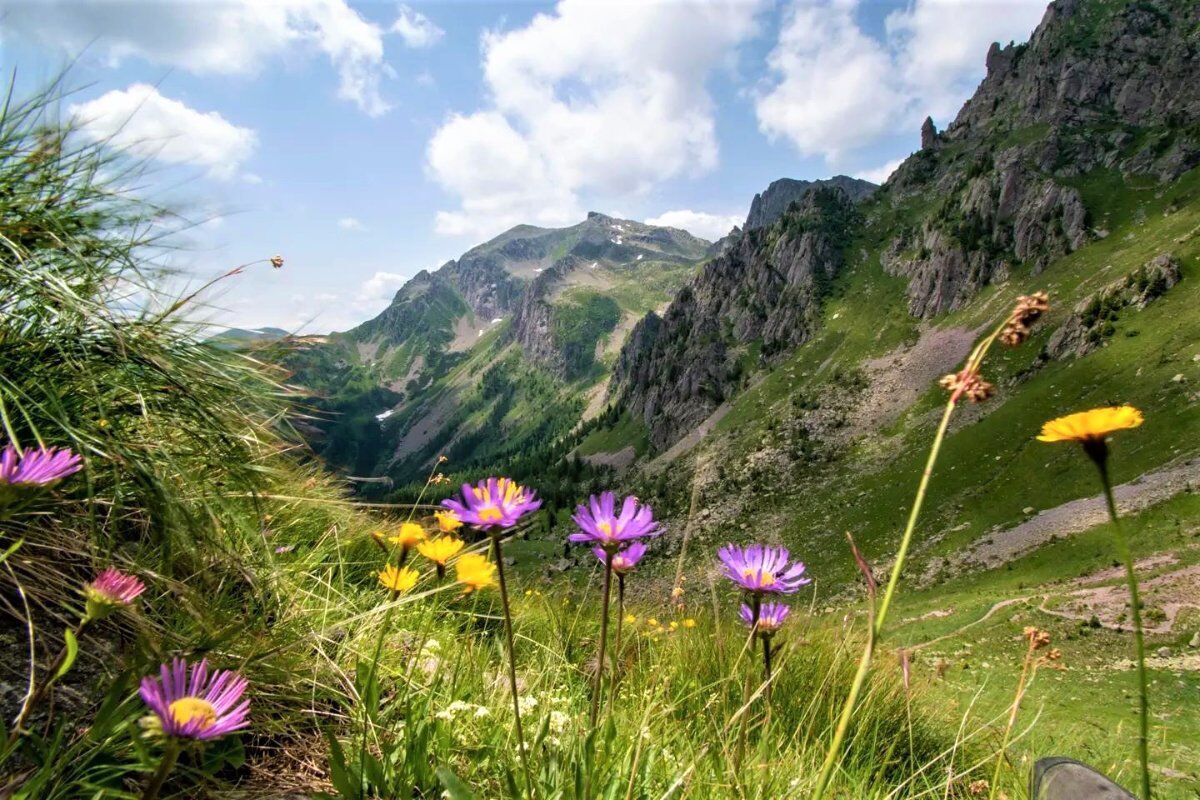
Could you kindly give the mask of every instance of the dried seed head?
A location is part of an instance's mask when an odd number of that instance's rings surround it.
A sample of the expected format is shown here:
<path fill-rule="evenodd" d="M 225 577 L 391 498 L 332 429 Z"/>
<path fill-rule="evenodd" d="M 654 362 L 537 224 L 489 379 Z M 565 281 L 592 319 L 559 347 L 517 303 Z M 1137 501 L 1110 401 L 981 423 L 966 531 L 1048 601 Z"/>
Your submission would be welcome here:
<path fill-rule="evenodd" d="M 276 254 L 269 259 L 270 263 L 275 269 L 279 269 L 283 267 L 284 263 L 284 259 L 282 255 Z"/>
<path fill-rule="evenodd" d="M 995 385 L 981 379 L 977 374 L 964 372 L 946 375 L 939 381 L 939 385 L 952 393 L 952 399 L 956 401 L 962 396 L 966 396 L 971 402 L 976 403 L 983 402 L 995 394 Z"/>
<path fill-rule="evenodd" d="M 1025 295 L 1018 297 L 1016 305 L 1010 317 L 1011 321 L 1018 322 L 1027 326 L 1032 323 L 1049 310 L 1049 298 L 1046 292 L 1042 291 L 1029 295 Z"/>
<path fill-rule="evenodd" d="M 1049 298 L 1046 292 L 1037 292 L 1031 295 L 1025 295 L 1018 297 L 1016 304 L 1001 332 L 999 339 L 1002 344 L 1009 347 L 1015 347 L 1025 342 L 1030 334 L 1030 326 L 1049 310 Z"/>
<path fill-rule="evenodd" d="M 1024 629 L 1023 635 L 1030 643 L 1033 649 L 1040 649 L 1048 646 L 1051 641 L 1051 637 L 1049 633 L 1034 626 L 1029 626 Z"/>
<path fill-rule="evenodd" d="M 984 779 L 979 779 L 971 782 L 968 786 L 968 794 L 973 797 L 980 797 L 986 795 L 990 788 L 990 784 L 988 780 Z"/>

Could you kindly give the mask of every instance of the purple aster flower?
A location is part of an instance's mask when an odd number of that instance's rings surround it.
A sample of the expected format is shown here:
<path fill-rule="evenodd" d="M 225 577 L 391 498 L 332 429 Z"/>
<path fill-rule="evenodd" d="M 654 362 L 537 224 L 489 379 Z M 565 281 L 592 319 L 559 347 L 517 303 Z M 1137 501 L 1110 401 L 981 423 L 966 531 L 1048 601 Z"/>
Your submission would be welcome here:
<path fill-rule="evenodd" d="M 245 678 L 233 671 L 219 670 L 210 674 L 206 659 L 191 668 L 189 680 L 189 668 L 185 659 L 177 658 L 172 663 L 161 665 L 161 677 L 157 679 L 149 676 L 142 679 L 139 691 L 141 698 L 157 717 L 165 735 L 181 739 L 212 740 L 248 726 L 249 700 L 241 700 L 248 684 Z"/>
<path fill-rule="evenodd" d="M 786 604 L 775 602 L 769 602 L 761 605 L 758 616 L 757 625 L 755 625 L 753 608 L 745 603 L 740 606 L 740 615 L 743 621 L 747 626 L 755 628 L 757 632 L 765 634 L 772 634 L 779 630 L 783 625 L 790 613 L 790 609 Z"/>
<path fill-rule="evenodd" d="M 26 449 L 22 456 L 11 443 L 0 452 L 0 484 L 19 485 L 47 485 L 52 484 L 81 469 L 80 456 L 67 449 L 48 448 Z"/>
<path fill-rule="evenodd" d="M 86 585 L 84 589 L 87 605 L 87 617 L 91 620 L 100 619 L 118 608 L 131 605 L 145 590 L 146 586 L 140 579 L 110 567 L 101 572 L 93 581 Z"/>
<path fill-rule="evenodd" d="M 797 592 L 800 587 L 811 583 L 811 579 L 803 577 L 805 566 L 801 561 L 789 565 L 790 554 L 786 548 L 753 544 L 744 548 L 730 544 L 717 550 L 726 577 L 748 592 L 757 593 L 789 594 Z"/>
<path fill-rule="evenodd" d="M 467 484 L 462 485 L 462 501 L 455 499 L 442 500 L 442 505 L 451 511 L 461 522 L 485 530 L 493 528 L 508 528 L 514 526 L 522 516 L 539 508 L 542 503 L 532 491 L 507 478 L 491 477 L 474 486 Z"/>
<path fill-rule="evenodd" d="M 613 492 L 607 491 L 598 496 L 592 495 L 586 504 L 580 504 L 572 518 L 581 531 L 568 537 L 570 542 L 594 544 L 607 552 L 614 552 L 625 543 L 646 537 L 656 536 L 661 532 L 649 506 L 640 504 L 636 497 L 631 496 L 624 498 L 619 516 L 616 512 L 616 499 Z"/>
<path fill-rule="evenodd" d="M 612 561 L 612 570 L 619 574 L 624 574 L 634 569 L 647 550 L 644 543 L 637 541 L 614 553 Z M 607 554 L 603 547 L 595 547 L 592 551 L 601 562 L 606 562 Z"/>

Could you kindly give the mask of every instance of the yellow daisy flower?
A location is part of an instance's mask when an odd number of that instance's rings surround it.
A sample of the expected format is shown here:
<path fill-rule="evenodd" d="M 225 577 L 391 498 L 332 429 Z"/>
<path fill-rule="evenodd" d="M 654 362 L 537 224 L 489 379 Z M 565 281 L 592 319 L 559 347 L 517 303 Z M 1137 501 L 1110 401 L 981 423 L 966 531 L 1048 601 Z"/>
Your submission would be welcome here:
<path fill-rule="evenodd" d="M 398 568 L 390 564 L 378 573 L 379 582 L 386 588 L 397 593 L 406 593 L 415 586 L 419 578 L 419 574 L 417 570 L 410 568 Z"/>
<path fill-rule="evenodd" d="M 477 591 L 496 584 L 496 566 L 486 557 L 477 553 L 469 553 L 459 558 L 455 563 L 456 577 L 457 581 L 465 586 L 465 592 Z"/>
<path fill-rule="evenodd" d="M 464 541 L 453 537 L 444 536 L 436 539 L 422 542 L 417 545 L 417 550 L 421 555 L 440 566 L 445 566 L 448 560 L 460 552 L 464 546 Z"/>
<path fill-rule="evenodd" d="M 392 544 L 407 550 L 427 540 L 428 536 L 423 527 L 416 523 L 412 522 L 406 522 L 401 525 L 398 533 L 390 537 L 389 540 Z"/>
<path fill-rule="evenodd" d="M 461 520 L 451 511 L 438 511 L 433 514 L 440 530 L 444 533 L 453 533 L 459 529 L 462 525 Z"/>
<path fill-rule="evenodd" d="M 692 628 L 696 627 L 696 621 L 692 618 L 685 618 L 682 623 L 683 627 L 688 628 Z"/>
<path fill-rule="evenodd" d="M 1138 427 L 1144 422 L 1143 414 L 1131 405 L 1098 408 L 1061 417 L 1045 423 L 1037 440 L 1045 442 L 1075 441 L 1082 443 L 1100 441 L 1116 431 Z"/>
<path fill-rule="evenodd" d="M 638 618 L 632 614 L 627 614 L 624 618 L 625 623 L 630 624 L 636 624 Z"/>

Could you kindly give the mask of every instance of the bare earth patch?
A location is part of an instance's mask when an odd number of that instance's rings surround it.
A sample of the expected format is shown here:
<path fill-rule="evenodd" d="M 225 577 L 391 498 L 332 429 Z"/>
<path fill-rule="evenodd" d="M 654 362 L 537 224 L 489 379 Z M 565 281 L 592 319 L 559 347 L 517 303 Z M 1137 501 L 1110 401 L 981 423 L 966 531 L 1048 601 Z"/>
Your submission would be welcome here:
<path fill-rule="evenodd" d="M 1169 572 L 1139 581 L 1144 609 L 1144 628 L 1147 634 L 1170 634 L 1181 611 L 1185 609 L 1200 609 L 1200 564 Z M 1128 629 L 1131 624 L 1128 613 L 1129 595 L 1125 585 L 1121 583 L 1076 590 L 1056 598 L 1061 603 L 1053 608 L 1047 606 L 1048 599 L 1043 601 L 1039 610 L 1061 618 L 1075 620 L 1090 620 L 1095 617 L 1103 627 L 1118 630 Z M 1160 616 L 1147 618 L 1146 611 L 1161 612 Z"/>
<path fill-rule="evenodd" d="M 1009 529 L 994 528 L 977 542 L 950 556 L 951 567 L 960 569 L 969 566 L 989 568 L 1004 564 L 1045 544 L 1053 538 L 1073 535 L 1103 524 L 1108 518 L 1103 498 L 1098 494 L 1038 512 L 1035 517 Z M 1145 474 L 1134 480 L 1116 487 L 1114 492 L 1120 514 L 1133 514 L 1175 496 L 1200 480 L 1200 459 L 1194 459 Z"/>
<path fill-rule="evenodd" d="M 580 460 L 594 466 L 604 466 L 619 470 L 624 469 L 632 464 L 636 458 L 636 452 L 634 446 L 630 445 L 615 452 L 607 453 L 597 453 L 580 456 Z"/>
<path fill-rule="evenodd" d="M 957 327 L 942 329 L 924 327 L 916 344 L 909 347 L 900 347 L 878 358 L 867 361 L 865 365 L 870 383 L 861 402 L 852 417 L 850 431 L 859 433 L 875 431 L 895 421 L 938 378 L 957 369 L 969 354 L 976 338 L 977 332 Z"/>

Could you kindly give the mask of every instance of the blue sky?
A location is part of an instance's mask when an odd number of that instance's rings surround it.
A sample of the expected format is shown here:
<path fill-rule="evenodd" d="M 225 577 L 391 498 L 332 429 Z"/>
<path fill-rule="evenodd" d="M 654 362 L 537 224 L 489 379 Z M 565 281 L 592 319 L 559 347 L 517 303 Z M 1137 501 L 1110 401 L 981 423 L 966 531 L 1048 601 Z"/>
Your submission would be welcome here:
<path fill-rule="evenodd" d="M 342 330 L 379 312 L 406 277 L 436 266 L 516 223 L 569 225 L 590 210 L 679 226 L 710 239 L 744 217 L 753 194 L 778 177 L 816 178 L 843 173 L 880 179 L 917 146 L 919 124 L 929 113 L 942 128 L 981 79 L 989 42 L 1025 39 L 1043 14 L 1044 0 L 752 0 L 518 3 L 360 3 L 343 0 L 222 0 L 213 3 L 92 0 L 0 0 L 0 63 L 33 89 L 75 58 L 64 113 L 77 117 L 84 136 L 111 137 L 140 153 L 152 168 L 146 191 L 205 223 L 187 232 L 176 265 L 199 281 L 254 259 L 282 253 L 286 267 L 248 270 L 211 298 L 213 320 L 244 326 L 276 325 L 291 330 Z"/>

